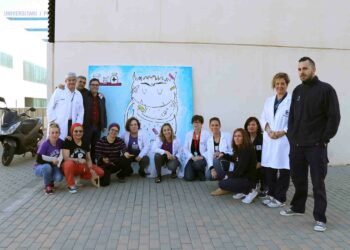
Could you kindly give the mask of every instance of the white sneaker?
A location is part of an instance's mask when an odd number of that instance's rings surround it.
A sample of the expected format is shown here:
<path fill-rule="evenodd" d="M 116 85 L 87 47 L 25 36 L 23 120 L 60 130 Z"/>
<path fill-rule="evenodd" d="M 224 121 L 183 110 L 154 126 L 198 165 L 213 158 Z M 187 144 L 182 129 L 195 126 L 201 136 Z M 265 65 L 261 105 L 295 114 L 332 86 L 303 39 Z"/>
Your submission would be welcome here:
<path fill-rule="evenodd" d="M 314 230 L 318 232 L 324 232 L 326 229 L 326 224 L 322 222 L 318 221 L 316 221 L 314 226 Z"/>
<path fill-rule="evenodd" d="M 255 198 L 258 194 L 258 192 L 254 189 L 247 195 L 246 196 L 243 200 L 242 198 L 242 201 L 243 203 L 250 204 Z"/>
<path fill-rule="evenodd" d="M 262 204 L 267 205 L 274 199 L 270 196 L 268 196 L 260 202 L 262 202 Z"/>
<path fill-rule="evenodd" d="M 245 198 L 245 194 L 241 193 L 236 193 L 238 194 L 234 194 L 232 197 L 233 199 L 237 199 L 238 200 L 243 198 L 244 196 Z"/>
<path fill-rule="evenodd" d="M 275 199 L 274 199 L 269 203 L 266 205 L 270 208 L 276 208 L 285 206 L 285 203 L 279 201 Z"/>

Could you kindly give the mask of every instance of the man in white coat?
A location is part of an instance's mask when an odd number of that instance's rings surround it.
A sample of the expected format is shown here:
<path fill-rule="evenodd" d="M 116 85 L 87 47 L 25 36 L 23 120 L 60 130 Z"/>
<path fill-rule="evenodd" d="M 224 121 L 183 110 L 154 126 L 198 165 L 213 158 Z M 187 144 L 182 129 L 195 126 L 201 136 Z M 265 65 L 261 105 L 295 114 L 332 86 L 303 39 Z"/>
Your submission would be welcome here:
<path fill-rule="evenodd" d="M 64 89 L 57 88 L 54 92 L 50 99 L 47 109 L 47 115 L 48 123 L 54 122 L 59 124 L 61 132 L 60 137 L 62 139 L 69 135 L 70 127 L 72 123 L 79 123 L 83 124 L 84 112 L 83 99 L 81 93 L 75 89 L 76 81 L 76 74 L 71 72 L 67 74 L 65 79 L 65 83 L 67 87 Z"/>

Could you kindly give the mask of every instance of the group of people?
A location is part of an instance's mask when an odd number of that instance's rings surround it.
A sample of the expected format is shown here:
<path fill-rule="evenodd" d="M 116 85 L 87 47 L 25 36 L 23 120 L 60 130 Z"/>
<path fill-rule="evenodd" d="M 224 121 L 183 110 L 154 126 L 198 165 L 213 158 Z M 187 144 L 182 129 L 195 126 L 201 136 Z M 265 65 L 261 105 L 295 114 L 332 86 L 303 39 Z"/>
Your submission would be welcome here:
<path fill-rule="evenodd" d="M 233 192 L 233 199 L 240 199 L 245 203 L 250 203 L 258 196 L 268 208 L 284 207 L 291 178 L 296 190 L 289 208 L 279 212 L 285 216 L 299 215 L 304 214 L 308 188 L 308 166 L 310 170 L 314 196 L 314 231 L 326 231 L 326 212 L 327 200 L 324 180 L 327 172 L 327 145 L 332 137 L 336 134 L 340 121 L 339 103 L 334 88 L 327 83 L 321 82 L 316 75 L 316 65 L 310 57 L 304 57 L 299 60 L 298 71 L 302 83 L 296 87 L 291 95 L 287 91 L 290 80 L 286 73 L 277 73 L 272 80 L 272 87 L 277 93 L 266 100 L 260 120 L 255 117 L 249 117 L 242 128 L 235 129 L 232 135 L 221 131 L 221 120 L 213 116 L 209 121 L 210 132 L 202 128 L 205 119 L 200 115 L 193 115 L 192 120 L 193 129 L 187 133 L 183 145 L 177 139 L 172 126 L 168 123 L 162 125 L 159 137 L 152 143 L 142 131 L 140 121 L 134 117 L 128 119 L 125 125 L 125 134 L 119 138 L 120 125 L 116 123 L 109 124 L 107 136 L 100 138 L 101 134 L 107 127 L 107 120 L 104 96 L 98 92 L 99 80 L 94 78 L 89 81 L 90 89 L 85 89 L 86 78 L 69 73 L 66 79 L 66 87 L 62 86 L 56 89 L 50 100 L 47 110 L 49 125 L 47 140 L 42 143 L 37 153 L 37 163 L 34 169 L 35 174 L 44 178 L 45 190 L 48 195 L 53 193 L 54 183 L 62 180 L 64 175 L 66 179 L 69 192 L 76 193 L 78 189 L 75 177 L 90 179 L 94 176 L 100 176 L 101 186 L 109 185 L 113 172 L 117 177 L 118 181 L 122 182 L 133 173 L 132 163 L 137 162 L 139 166 L 139 176 L 145 177 L 147 168 L 150 164 L 150 156 L 154 157 L 156 175 L 155 182 L 159 184 L 162 180 L 162 167 L 169 168 L 171 178 L 182 177 L 187 181 L 200 180 L 218 180 L 218 187 L 211 195 L 222 195 Z M 62 148 L 63 163 L 58 160 Z"/>

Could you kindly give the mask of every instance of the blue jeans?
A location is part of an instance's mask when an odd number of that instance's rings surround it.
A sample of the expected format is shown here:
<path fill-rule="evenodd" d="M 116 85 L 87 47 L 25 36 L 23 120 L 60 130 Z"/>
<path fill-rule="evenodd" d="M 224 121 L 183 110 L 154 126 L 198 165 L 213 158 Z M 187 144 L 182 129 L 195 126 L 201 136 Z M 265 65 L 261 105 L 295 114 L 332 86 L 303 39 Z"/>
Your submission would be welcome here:
<path fill-rule="evenodd" d="M 216 171 L 217 175 L 217 180 L 221 180 L 224 178 L 228 171 L 230 166 L 230 162 L 222 159 L 221 158 L 219 159 L 213 159 L 213 166 Z M 206 173 L 206 178 L 209 180 L 214 180 L 211 175 L 211 170 L 209 169 Z"/>
<path fill-rule="evenodd" d="M 62 181 L 63 177 L 63 176 L 60 169 L 57 167 L 52 167 L 50 164 L 46 163 L 44 164 L 40 164 L 36 166 L 35 167 L 33 170 L 34 174 L 39 177 L 43 177 L 44 179 L 44 185 L 46 186 L 54 182 L 58 182 Z"/>

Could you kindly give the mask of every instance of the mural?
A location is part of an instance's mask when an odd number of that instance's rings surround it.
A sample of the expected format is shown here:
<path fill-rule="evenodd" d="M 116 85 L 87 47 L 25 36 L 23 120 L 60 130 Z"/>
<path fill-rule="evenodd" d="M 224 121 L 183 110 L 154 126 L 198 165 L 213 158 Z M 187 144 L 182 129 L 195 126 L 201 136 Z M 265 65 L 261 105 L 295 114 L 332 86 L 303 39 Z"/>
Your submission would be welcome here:
<path fill-rule="evenodd" d="M 181 142 L 184 142 L 185 133 L 191 129 L 191 118 L 193 114 L 192 85 L 192 67 L 163 66 L 89 66 L 88 79 L 97 78 L 101 81 L 100 91 L 106 98 L 107 107 L 108 123 L 114 122 L 118 122 L 122 128 L 128 118 L 135 117 L 140 120 L 142 130 L 148 134 L 149 138 L 153 141 L 159 134 L 162 124 L 167 123 L 171 124 Z"/>

